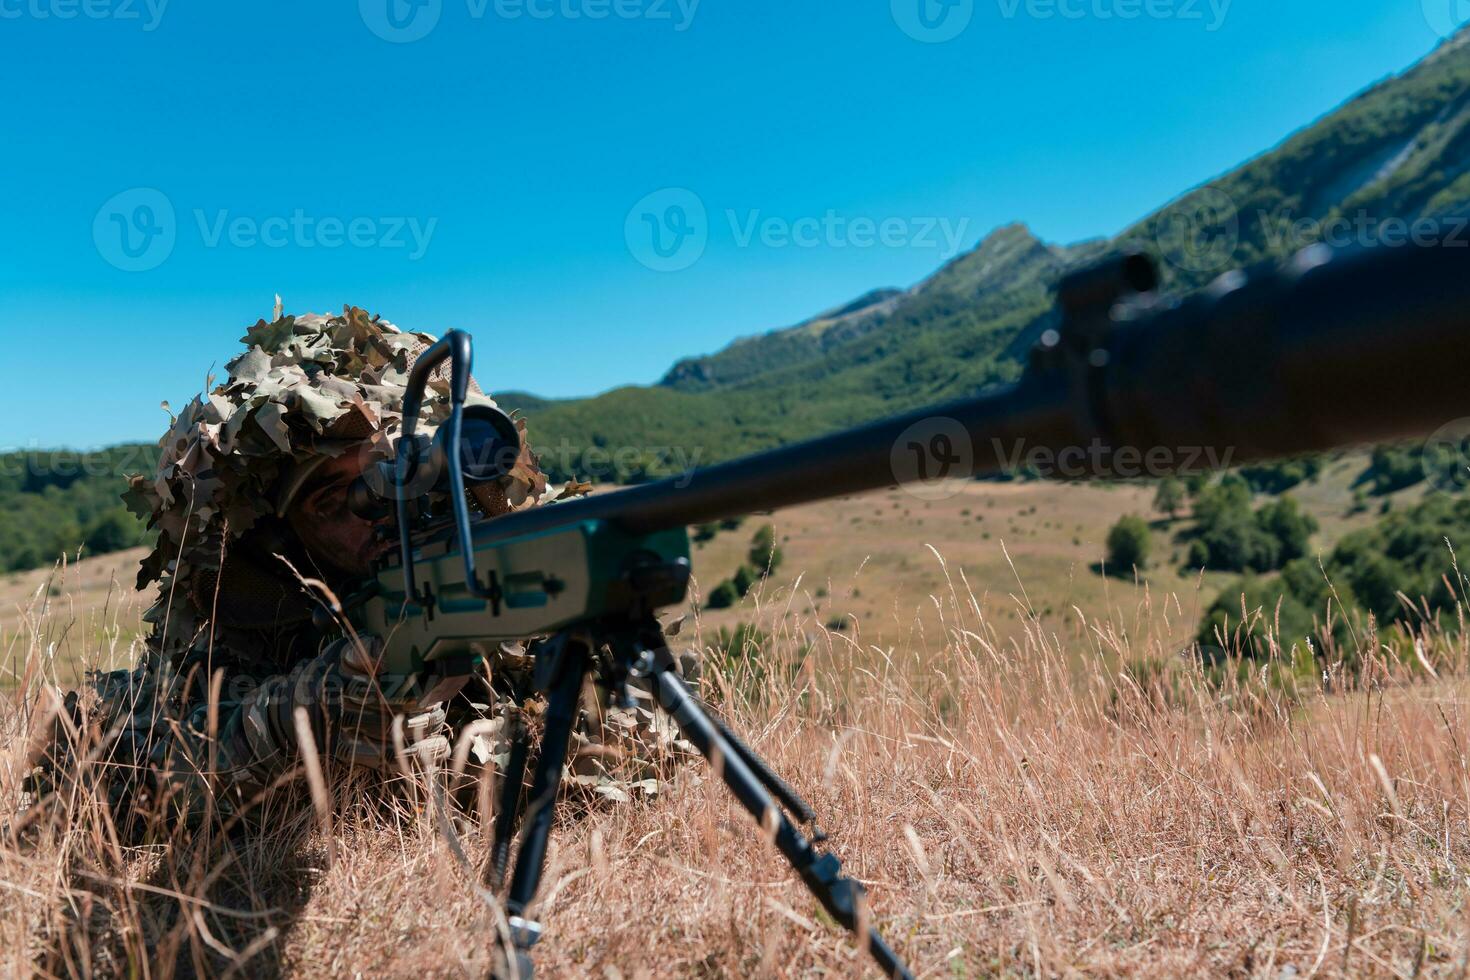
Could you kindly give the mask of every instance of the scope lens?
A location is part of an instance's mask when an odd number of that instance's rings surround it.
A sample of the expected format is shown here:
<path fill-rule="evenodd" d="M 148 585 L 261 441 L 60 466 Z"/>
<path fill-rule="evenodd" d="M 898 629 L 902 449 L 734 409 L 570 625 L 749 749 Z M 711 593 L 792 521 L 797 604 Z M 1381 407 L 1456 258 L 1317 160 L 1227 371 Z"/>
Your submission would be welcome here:
<path fill-rule="evenodd" d="M 520 451 L 520 437 L 512 421 L 503 411 L 487 406 L 475 406 L 465 409 L 462 426 L 462 436 L 459 451 L 460 468 L 467 483 L 483 483 L 498 479 L 513 470 Z"/>

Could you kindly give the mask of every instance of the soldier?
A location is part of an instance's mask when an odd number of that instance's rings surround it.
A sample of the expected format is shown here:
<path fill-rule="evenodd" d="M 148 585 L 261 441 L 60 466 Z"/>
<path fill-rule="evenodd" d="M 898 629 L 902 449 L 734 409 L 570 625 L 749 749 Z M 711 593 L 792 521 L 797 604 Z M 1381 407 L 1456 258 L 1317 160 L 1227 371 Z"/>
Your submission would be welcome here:
<path fill-rule="evenodd" d="M 125 500 L 159 532 L 156 547 L 142 562 L 137 587 L 159 583 L 157 600 L 144 617 L 152 628 L 137 668 L 92 676 L 92 691 L 69 694 L 61 728 L 92 733 L 108 797 L 126 814 L 226 814 L 247 811 L 260 794 L 294 772 L 301 757 L 296 715 L 303 708 L 317 749 L 324 758 L 392 774 L 407 760 L 442 761 L 456 726 L 474 718 L 501 719 L 478 727 L 489 731 L 529 700 L 529 657 L 506 649 L 478 685 L 446 703 L 427 703 L 421 690 L 387 693 L 375 681 L 374 640 L 332 638 L 312 621 L 326 591 L 349 596 L 396 539 L 388 528 L 358 518 L 347 507 L 347 488 L 368 463 L 391 456 L 402 419 L 404 386 L 414 359 L 434 341 L 349 307 L 339 316 L 276 317 L 248 329 L 245 352 L 227 364 L 226 382 L 184 407 L 161 442 L 158 469 L 152 478 L 134 477 Z M 649 760 L 673 743 L 670 726 L 643 708 L 609 715 L 588 699 L 570 780 L 614 798 L 657 789 L 657 765 L 626 765 L 630 755 Z M 536 457 L 526 441 L 509 475 L 475 493 L 475 505 L 491 516 L 538 504 L 547 486 Z M 448 416 L 447 398 L 429 398 L 418 425 L 429 433 Z M 41 786 L 54 785 L 68 765 L 52 751 Z M 489 765 L 506 747 L 476 739 L 478 761 Z M 494 403 L 473 384 L 469 402 Z M 435 375 L 430 390 L 447 393 L 447 379 Z"/>

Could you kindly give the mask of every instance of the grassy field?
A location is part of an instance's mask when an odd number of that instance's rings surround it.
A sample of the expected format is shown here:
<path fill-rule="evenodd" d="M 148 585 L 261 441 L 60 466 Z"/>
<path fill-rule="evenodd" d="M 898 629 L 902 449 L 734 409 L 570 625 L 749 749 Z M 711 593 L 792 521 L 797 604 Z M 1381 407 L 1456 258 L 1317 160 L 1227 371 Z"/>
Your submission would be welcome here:
<path fill-rule="evenodd" d="M 845 620 L 865 644 L 887 647 L 909 643 L 916 628 L 932 618 L 933 596 L 948 588 L 938 555 L 978 594 L 982 613 L 1004 639 L 1019 639 L 1033 617 L 1061 639 L 1081 637 L 1085 620 L 1106 619 L 1124 628 L 1136 624 L 1144 604 L 1162 612 L 1172 642 L 1182 648 L 1194 639 L 1201 612 L 1236 575 L 1185 572 L 1187 510 L 1174 522 L 1153 511 L 1153 486 L 960 482 L 947 485 L 944 499 L 926 500 L 902 489 L 820 503 L 748 519 L 739 530 L 724 532 L 695 550 L 694 570 L 704 595 L 745 561 L 753 531 L 763 523 L 773 524 L 785 561 L 766 584 L 733 609 L 701 611 L 701 623 L 715 630 L 751 620 L 756 606 L 778 607 L 784 616 L 834 624 Z M 1291 491 L 1322 526 L 1312 544 L 1324 552 L 1344 535 L 1376 521 L 1378 500 L 1369 511 L 1350 515 L 1353 483 L 1368 462 L 1356 453 L 1330 463 L 1318 480 Z M 1153 558 L 1135 589 L 1131 569 L 1107 576 L 1100 574 L 1108 529 L 1127 513 L 1147 517 L 1153 525 Z M 1412 488 L 1392 497 L 1398 507 L 1422 495 L 1422 489 Z"/>
<path fill-rule="evenodd" d="M 1146 489 L 963 484 L 952 498 L 928 503 L 896 492 L 774 515 L 787 559 L 781 573 L 737 609 L 695 615 L 679 642 L 707 648 L 721 625 L 754 623 L 769 639 L 735 663 L 710 660 L 704 690 L 816 807 L 848 869 L 868 885 L 874 918 L 920 976 L 1065 975 L 1464 976 L 1470 934 L 1470 723 L 1462 678 L 1469 654 L 1461 638 L 1424 633 L 1413 670 L 1383 655 L 1374 638 L 1361 639 L 1366 682 L 1349 690 L 1304 689 L 1291 701 L 1251 679 L 1211 683 L 1178 653 L 1218 580 L 1183 578 L 1165 565 L 1140 585 L 1096 574 L 1103 533 L 1119 514 L 1149 510 Z M 101 804 L 84 790 L 52 801 L 19 832 L 0 835 L 0 972 L 52 976 L 484 976 L 503 908 L 477 886 L 488 851 L 488 812 L 441 808 L 429 772 L 382 787 L 327 769 L 325 821 L 297 782 L 261 800 L 249 834 L 158 825 L 144 847 L 122 847 Z M 560 821 L 539 911 L 549 930 L 537 953 L 542 977 L 859 976 L 867 965 L 698 763 L 652 800 L 578 808 Z M 0 799 L 8 818 L 20 812 L 23 761 L 56 687 L 68 684 L 82 661 L 109 665 L 126 658 L 141 603 L 127 588 L 135 553 L 11 580 L 4 623 L 6 685 L 0 700 Z M 1367 519 L 1342 517 L 1350 465 L 1311 488 L 1326 542 Z M 733 570 L 760 517 L 701 548 L 695 564 L 702 585 Z M 1142 687 L 1120 663 L 1164 664 Z"/>
<path fill-rule="evenodd" d="M 905 644 L 932 615 L 932 596 L 947 586 L 937 554 L 977 592 L 983 614 L 1003 638 L 1019 638 L 1031 616 L 1060 638 L 1079 637 L 1085 618 L 1132 624 L 1144 601 L 1168 612 L 1168 624 L 1181 648 L 1193 638 L 1200 614 L 1234 575 L 1188 573 L 1181 568 L 1187 547 L 1178 540 L 1188 529 L 1187 513 L 1174 522 L 1152 511 L 1152 486 L 961 482 L 945 485 L 943 499 L 928 500 L 899 489 L 809 505 L 749 519 L 737 530 L 724 532 L 695 549 L 696 594 L 688 611 L 713 633 L 754 619 L 757 606 L 778 609 L 788 619 L 844 626 L 864 643 L 884 647 Z M 43 621 L 46 631 L 36 639 L 68 679 L 75 680 L 75 665 L 105 649 L 108 666 L 125 664 L 149 598 L 131 590 L 142 548 L 7 576 L 0 584 L 0 651 L 9 651 L 0 665 L 0 685 L 16 683 L 20 666 L 15 653 Z M 1373 522 L 1376 509 L 1350 516 L 1351 484 L 1367 463 L 1363 455 L 1349 455 L 1329 465 L 1321 478 L 1292 492 L 1323 526 L 1313 544 L 1325 551 L 1344 534 Z M 778 572 L 735 608 L 700 610 L 702 598 L 745 561 L 753 531 L 765 522 L 774 525 L 785 559 Z M 1098 574 L 1108 530 L 1123 514 L 1147 516 L 1154 525 L 1154 557 L 1136 589 L 1127 570 L 1116 576 Z M 1422 493 L 1412 488 L 1394 497 L 1396 506 Z"/>
<path fill-rule="evenodd" d="M 77 682 L 83 664 L 109 669 L 129 665 L 136 653 L 135 644 L 142 633 L 141 616 L 152 599 L 133 590 L 138 564 L 146 552 L 139 548 L 11 575 L 0 586 L 0 689 L 19 684 L 34 651 L 43 654 L 47 668 L 66 685 Z"/>

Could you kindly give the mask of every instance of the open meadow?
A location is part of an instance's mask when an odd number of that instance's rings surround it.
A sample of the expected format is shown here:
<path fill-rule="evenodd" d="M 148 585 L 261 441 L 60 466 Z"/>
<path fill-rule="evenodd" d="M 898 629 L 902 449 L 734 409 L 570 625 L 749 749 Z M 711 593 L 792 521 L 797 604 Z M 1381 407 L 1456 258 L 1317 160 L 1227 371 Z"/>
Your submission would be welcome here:
<path fill-rule="evenodd" d="M 756 526 L 773 522 L 785 563 L 732 609 L 694 612 L 676 640 L 707 651 L 704 694 L 813 804 L 848 870 L 868 885 L 875 920 L 920 976 L 1062 975 L 1463 976 L 1470 953 L 1470 765 L 1464 639 L 1428 627 L 1402 638 L 1418 651 L 1409 664 L 1366 634 L 1357 640 L 1358 678 L 1284 688 L 1260 683 L 1262 670 L 1208 673 L 1184 655 L 1201 609 L 1228 578 L 1191 578 L 1164 564 L 1139 583 L 1096 573 L 1107 528 L 1123 513 L 1149 513 L 1151 489 L 967 483 L 945 500 L 927 501 L 896 491 L 759 517 L 717 535 L 695 553 L 701 590 L 736 568 Z M 14 577 L 6 589 L 0 793 L 9 825 L 0 848 L 0 968 L 9 976 L 484 976 L 501 908 L 479 885 L 488 850 L 486 811 L 447 807 L 432 787 L 444 774 L 419 772 L 385 789 L 327 771 L 331 805 L 320 814 L 298 783 L 265 798 L 247 828 L 156 826 L 142 847 L 123 847 L 102 805 L 84 787 L 20 818 L 25 750 L 57 687 L 72 684 L 81 665 L 125 663 L 137 634 L 141 600 L 129 589 L 135 551 Z M 577 804 L 560 820 L 542 896 L 541 976 L 854 976 L 871 969 L 698 763 L 654 798 L 621 804 Z M 1341 516 L 1352 463 L 1343 463 L 1311 488 L 1326 543 L 1361 521 Z M 760 645 L 723 650 L 719 630 L 749 624 Z"/>

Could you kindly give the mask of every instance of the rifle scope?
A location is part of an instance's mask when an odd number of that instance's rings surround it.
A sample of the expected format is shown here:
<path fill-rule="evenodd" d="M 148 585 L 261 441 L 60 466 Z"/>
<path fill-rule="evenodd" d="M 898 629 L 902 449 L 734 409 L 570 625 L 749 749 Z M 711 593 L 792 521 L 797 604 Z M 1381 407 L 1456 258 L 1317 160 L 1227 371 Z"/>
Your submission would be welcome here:
<path fill-rule="evenodd" d="M 463 408 L 462 430 L 457 461 L 452 461 L 448 445 L 450 425 L 442 425 L 431 440 L 419 433 L 409 436 L 413 449 L 406 454 L 407 475 L 402 490 L 411 500 L 435 493 L 448 493 L 451 483 L 451 466 L 457 465 L 465 485 L 472 486 L 493 482 L 511 471 L 520 453 L 521 441 L 514 422 L 499 408 L 487 405 L 468 405 Z M 393 514 L 399 490 L 395 477 L 396 460 L 384 460 L 370 466 L 350 485 L 347 504 L 353 513 L 364 520 L 377 521 Z"/>

